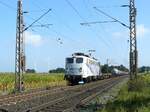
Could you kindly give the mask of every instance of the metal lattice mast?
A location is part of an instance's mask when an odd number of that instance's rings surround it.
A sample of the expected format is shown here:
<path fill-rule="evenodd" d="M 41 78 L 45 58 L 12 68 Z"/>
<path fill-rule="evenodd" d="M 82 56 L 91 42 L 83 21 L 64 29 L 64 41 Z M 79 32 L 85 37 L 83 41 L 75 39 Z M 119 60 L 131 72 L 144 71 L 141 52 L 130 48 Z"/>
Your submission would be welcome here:
<path fill-rule="evenodd" d="M 22 88 L 23 82 L 23 74 L 25 70 L 25 59 L 24 44 L 24 37 L 23 32 L 24 28 L 23 17 L 22 4 L 22 0 L 18 0 L 17 7 L 18 7 L 17 10 L 17 21 L 16 36 L 16 50 L 15 65 L 15 90 L 19 92 L 20 92 L 24 89 Z"/>
<path fill-rule="evenodd" d="M 129 5 L 130 9 L 130 77 L 131 79 L 135 79 L 137 75 L 138 57 L 137 45 L 136 34 L 136 11 L 135 4 L 135 0 L 130 0 L 130 7 Z"/>

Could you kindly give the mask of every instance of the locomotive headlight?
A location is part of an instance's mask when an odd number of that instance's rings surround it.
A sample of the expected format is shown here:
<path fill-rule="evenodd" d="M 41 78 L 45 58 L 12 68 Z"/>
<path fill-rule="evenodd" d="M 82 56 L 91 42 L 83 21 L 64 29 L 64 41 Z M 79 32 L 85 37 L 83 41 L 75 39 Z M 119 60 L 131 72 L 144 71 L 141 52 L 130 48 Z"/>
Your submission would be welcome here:
<path fill-rule="evenodd" d="M 79 71 L 82 72 L 82 68 L 79 68 Z"/>
<path fill-rule="evenodd" d="M 70 71 L 69 70 L 69 68 L 66 68 L 66 72 Z"/>

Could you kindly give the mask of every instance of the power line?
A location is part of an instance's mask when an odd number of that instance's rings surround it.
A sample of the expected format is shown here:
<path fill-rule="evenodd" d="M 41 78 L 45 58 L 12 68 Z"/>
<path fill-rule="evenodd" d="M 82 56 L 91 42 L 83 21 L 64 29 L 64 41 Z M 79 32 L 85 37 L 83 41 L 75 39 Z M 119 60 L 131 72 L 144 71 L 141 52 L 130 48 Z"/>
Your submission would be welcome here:
<path fill-rule="evenodd" d="M 55 33 L 60 37 L 67 37 L 65 36 L 59 32 L 53 29 L 50 30 Z M 73 31 L 71 27 L 69 26 L 63 21 L 63 25 L 71 31 Z M 38 8 L 42 9 L 42 7 L 41 7 L 37 4 L 34 3 L 34 5 Z M 59 21 L 60 21 L 60 17 L 56 17 Z M 54 12 L 56 11 L 53 11 L 54 15 L 57 16 Z M 70 38 L 67 39 L 71 39 L 72 41 L 76 41 Z M 81 44 L 83 43 L 79 42 L 77 42 Z M 40 24 L 42 23 L 37 22 Z M 60 43 L 62 43 L 61 41 Z M 33 18 L 32 17 L 32 19 L 33 19 Z M 47 26 L 47 28 L 48 28 L 48 27 Z"/>
<path fill-rule="evenodd" d="M 96 7 L 93 7 L 93 8 L 107 17 L 115 21 L 111 21 L 113 22 L 117 22 L 123 26 L 129 29 L 129 26 L 124 23 L 121 21 L 113 17 L 101 10 Z"/>
<path fill-rule="evenodd" d="M 68 4 L 76 13 L 85 23 L 87 21 L 82 17 L 78 11 L 69 0 L 65 0 Z M 95 33 L 96 34 L 98 38 L 102 39 L 106 46 L 108 47 L 110 45 L 100 36 L 98 35 L 100 34 L 97 34 L 94 30 L 90 28 L 90 29 L 93 33 L 94 31 Z"/>
<path fill-rule="evenodd" d="M 13 7 L 4 2 L 0 1 L 0 4 L 12 10 L 15 10 L 16 12 L 16 8 Z"/>
<path fill-rule="evenodd" d="M 96 6 L 99 8 L 120 8 L 121 5 L 106 5 L 104 6 Z"/>
<path fill-rule="evenodd" d="M 36 22 L 39 24 L 33 25 L 32 24 L 32 28 L 35 27 L 40 27 L 47 28 L 48 30 L 49 26 L 51 26 L 54 24 L 48 24 L 50 23 L 45 24 L 47 23 L 44 24 L 38 21 Z M 37 20 L 29 16 L 25 16 L 29 19 L 34 21 Z M 33 29 L 32 30 L 33 32 Z"/>
<path fill-rule="evenodd" d="M 51 31 L 57 34 L 58 35 L 60 36 L 58 37 L 67 37 L 65 36 L 59 32 L 53 29 L 51 29 Z M 63 23 L 62 21 L 63 25 L 71 31 L 74 31 L 70 26 L 63 21 Z M 79 43 L 80 45 L 83 44 L 83 43 L 70 38 L 67 39 L 72 39 L 70 40 L 74 42 L 75 41 Z M 57 18 L 60 22 L 61 20 L 59 19 L 61 18 L 56 16 L 58 15 L 54 13 L 55 11 L 54 9 L 53 12 L 56 17 L 56 20 Z M 42 9 L 42 7 L 37 4 L 36 5 L 34 4 L 37 8 Z M 43 24 L 39 22 L 36 22 L 40 25 L 34 25 L 37 26 L 43 26 Z M 31 17 L 27 17 L 29 18 L 35 21 L 36 20 Z M 45 27 L 48 29 L 49 29 L 49 27 Z M 37 2 L 36 1 L 36 3 L 37 3 Z M 33 27 L 34 27 L 34 26 L 33 25 Z"/>
<path fill-rule="evenodd" d="M 80 23 L 82 25 L 87 25 L 100 23 L 108 23 L 117 22 L 115 21 L 94 21 L 96 22 L 92 22 Z"/>
<path fill-rule="evenodd" d="M 80 15 L 80 13 L 78 11 L 69 0 L 65 0 L 68 4 L 71 8 L 72 6 L 72 8 L 80 18 L 84 21 L 86 20 Z"/>
<path fill-rule="evenodd" d="M 74 29 L 63 20 L 59 15 L 54 12 L 56 11 L 53 11 L 53 13 L 56 17 L 55 20 L 56 20 L 62 24 L 69 30 L 74 33 L 77 33 L 75 29 Z M 84 40 L 84 44 L 83 42 L 79 40 L 71 39 L 71 41 L 75 41 L 79 43 L 81 45 L 86 46 L 90 44 L 87 43 L 86 45 Z M 69 37 L 68 39 L 70 39 Z"/>
<path fill-rule="evenodd" d="M 77 41 L 77 40 L 68 37 L 69 37 L 63 34 L 61 32 L 56 31 L 55 29 L 51 29 L 52 32 L 54 32 L 55 34 L 58 35 L 59 39 L 61 37 L 67 38 L 71 40 L 71 42 L 76 42 L 79 43 L 80 45 L 83 45 L 83 43 L 81 41 Z M 85 46 L 85 45 L 84 45 Z"/>
<path fill-rule="evenodd" d="M 104 24 L 100 24 L 101 23 L 107 23 L 107 20 L 106 22 L 104 21 L 98 21 L 98 22 L 100 25 L 101 29 L 102 30 L 106 33 L 104 34 L 110 34 L 111 32 L 105 29 L 103 25 Z M 116 22 L 118 21 L 115 20 L 111 21 L 108 21 L 108 23 L 111 22 L 109 23 L 113 22 L 111 23 Z M 112 41 L 108 39 L 110 44 L 113 46 L 114 46 L 112 43 Z M 97 24 L 97 22 L 91 22 L 91 24 Z M 116 5 L 116 7 L 123 7 L 120 5 Z M 116 50 L 115 48 L 115 52 L 118 52 L 117 48 Z M 98 10 L 96 13 L 99 14 Z M 99 19 L 101 19 L 100 17 Z M 94 7 L 94 4 L 93 5 Z M 111 17 L 111 19 L 112 19 L 112 18 Z M 90 23 L 90 22 L 89 21 L 89 23 Z M 86 24 L 85 23 L 85 25 L 86 25 Z M 113 47 L 112 46 L 112 48 L 113 48 Z"/>
<path fill-rule="evenodd" d="M 92 14 L 90 8 L 88 6 L 87 0 L 83 0 L 83 3 L 85 7 L 86 8 L 88 13 L 89 13 L 89 17 L 92 17 Z"/>
<path fill-rule="evenodd" d="M 11 11 L 16 12 L 16 8 L 15 8 L 8 4 L 4 2 L 0 1 L 0 4 L 10 9 Z M 37 21 L 37 23 L 40 25 L 35 25 L 41 27 L 45 27 L 45 28 L 50 25 L 52 24 L 43 24 Z M 29 18 L 29 19 L 34 21 L 36 20 L 29 16 L 26 17 Z M 22 13 L 30 13 L 26 11 L 24 12 Z M 41 11 L 46 11 L 44 10 L 43 10 Z"/>
<path fill-rule="evenodd" d="M 32 23 L 27 27 L 23 30 L 25 31 L 27 30 L 31 27 L 41 19 L 51 11 L 51 9 L 50 9 L 42 15 Z"/>
<path fill-rule="evenodd" d="M 61 18 L 58 14 L 54 13 L 56 12 L 55 8 L 52 13 L 53 14 L 54 14 L 56 18 L 53 20 L 56 20 L 61 23 L 69 30 L 75 32 L 75 30 L 73 29 L 63 20 Z M 78 40 L 73 39 L 71 38 L 67 38 L 70 39 L 73 43 L 75 41 L 81 45 L 86 46 L 88 46 L 86 44 Z M 53 29 L 51 29 L 52 31 L 61 37 L 68 37 L 66 36 L 65 36 L 61 33 Z M 40 6 L 40 8 L 41 8 L 41 7 Z"/>
<path fill-rule="evenodd" d="M 73 27 L 69 27 L 71 26 L 67 24 L 66 21 L 63 20 L 59 15 L 55 13 L 57 11 L 55 10 L 54 9 L 53 13 L 55 16 L 56 17 L 55 20 L 57 19 L 57 21 L 65 26 L 68 30 L 73 31 L 75 31 L 71 28 Z"/>
<path fill-rule="evenodd" d="M 42 12 L 47 10 L 45 9 L 44 9 L 39 5 L 37 3 L 37 0 L 36 1 L 36 2 L 32 2 L 36 0 L 31 1 L 33 0 L 29 1 L 36 7 L 38 8 L 38 10 L 32 11 L 30 12 Z"/>
<path fill-rule="evenodd" d="M 94 21 L 96 22 L 91 22 L 81 23 L 81 25 L 85 25 L 90 26 L 90 24 L 94 24 L 101 23 L 107 23 L 111 22 L 109 23 L 113 22 L 117 22 L 115 21 Z M 88 5 L 85 5 L 85 7 L 86 7 L 88 11 L 86 12 L 90 13 L 90 16 L 91 14 L 90 11 L 91 13 L 90 7 L 89 9 Z M 103 31 L 106 32 L 104 29 L 103 27 L 102 29 L 102 24 L 100 26 Z M 111 41 L 108 39 L 110 44 L 113 45 Z M 88 0 L 89 4 L 90 4 L 91 1 Z M 84 2 L 85 4 L 85 0 L 83 0 Z M 104 34 L 108 34 L 110 33 L 106 33 Z M 93 3 L 92 4 L 93 6 Z M 92 15 L 92 17 L 93 17 L 93 16 Z"/>
<path fill-rule="evenodd" d="M 41 24 L 37 25 L 32 25 L 32 27 L 41 27 L 50 28 L 48 27 L 53 25 L 54 24 Z"/>
<path fill-rule="evenodd" d="M 101 10 L 96 7 L 93 7 L 94 9 L 106 16 L 119 23 L 125 27 L 128 28 L 130 27 L 128 26 L 119 20 L 113 17 Z"/>

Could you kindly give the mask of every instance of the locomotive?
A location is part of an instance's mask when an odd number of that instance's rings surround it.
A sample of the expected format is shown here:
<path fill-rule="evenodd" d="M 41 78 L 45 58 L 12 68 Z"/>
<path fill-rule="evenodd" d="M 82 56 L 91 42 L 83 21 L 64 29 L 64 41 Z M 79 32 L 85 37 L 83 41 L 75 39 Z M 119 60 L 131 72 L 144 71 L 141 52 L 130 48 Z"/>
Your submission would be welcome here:
<path fill-rule="evenodd" d="M 72 84 L 77 84 L 81 82 L 84 83 L 100 79 L 102 76 L 100 62 L 98 62 L 98 60 L 89 55 L 87 55 L 83 53 L 74 53 L 71 57 L 67 57 L 66 59 L 65 68 L 65 79 L 69 81 Z"/>

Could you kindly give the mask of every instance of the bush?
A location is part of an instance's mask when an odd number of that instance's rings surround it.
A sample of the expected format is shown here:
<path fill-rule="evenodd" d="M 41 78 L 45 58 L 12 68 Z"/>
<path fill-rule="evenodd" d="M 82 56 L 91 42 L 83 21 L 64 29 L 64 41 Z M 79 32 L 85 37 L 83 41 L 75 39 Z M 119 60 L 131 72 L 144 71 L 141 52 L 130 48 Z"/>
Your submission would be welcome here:
<path fill-rule="evenodd" d="M 56 68 L 58 69 L 49 70 L 49 73 L 65 73 L 65 69 L 63 68 Z"/>
<path fill-rule="evenodd" d="M 128 91 L 138 92 L 142 92 L 146 85 L 145 80 L 144 82 L 144 78 L 140 77 L 137 78 L 137 79 L 129 81 L 128 84 Z"/>
<path fill-rule="evenodd" d="M 109 101 L 106 105 L 104 109 L 103 109 L 98 112 L 150 112 L 150 75 L 142 75 L 137 77 L 137 80 L 133 80 L 128 82 L 126 85 L 124 85 L 118 94 L 117 98 L 113 101 Z"/>
<path fill-rule="evenodd" d="M 26 73 L 35 73 L 37 72 L 33 69 L 28 69 L 27 68 Z"/>

